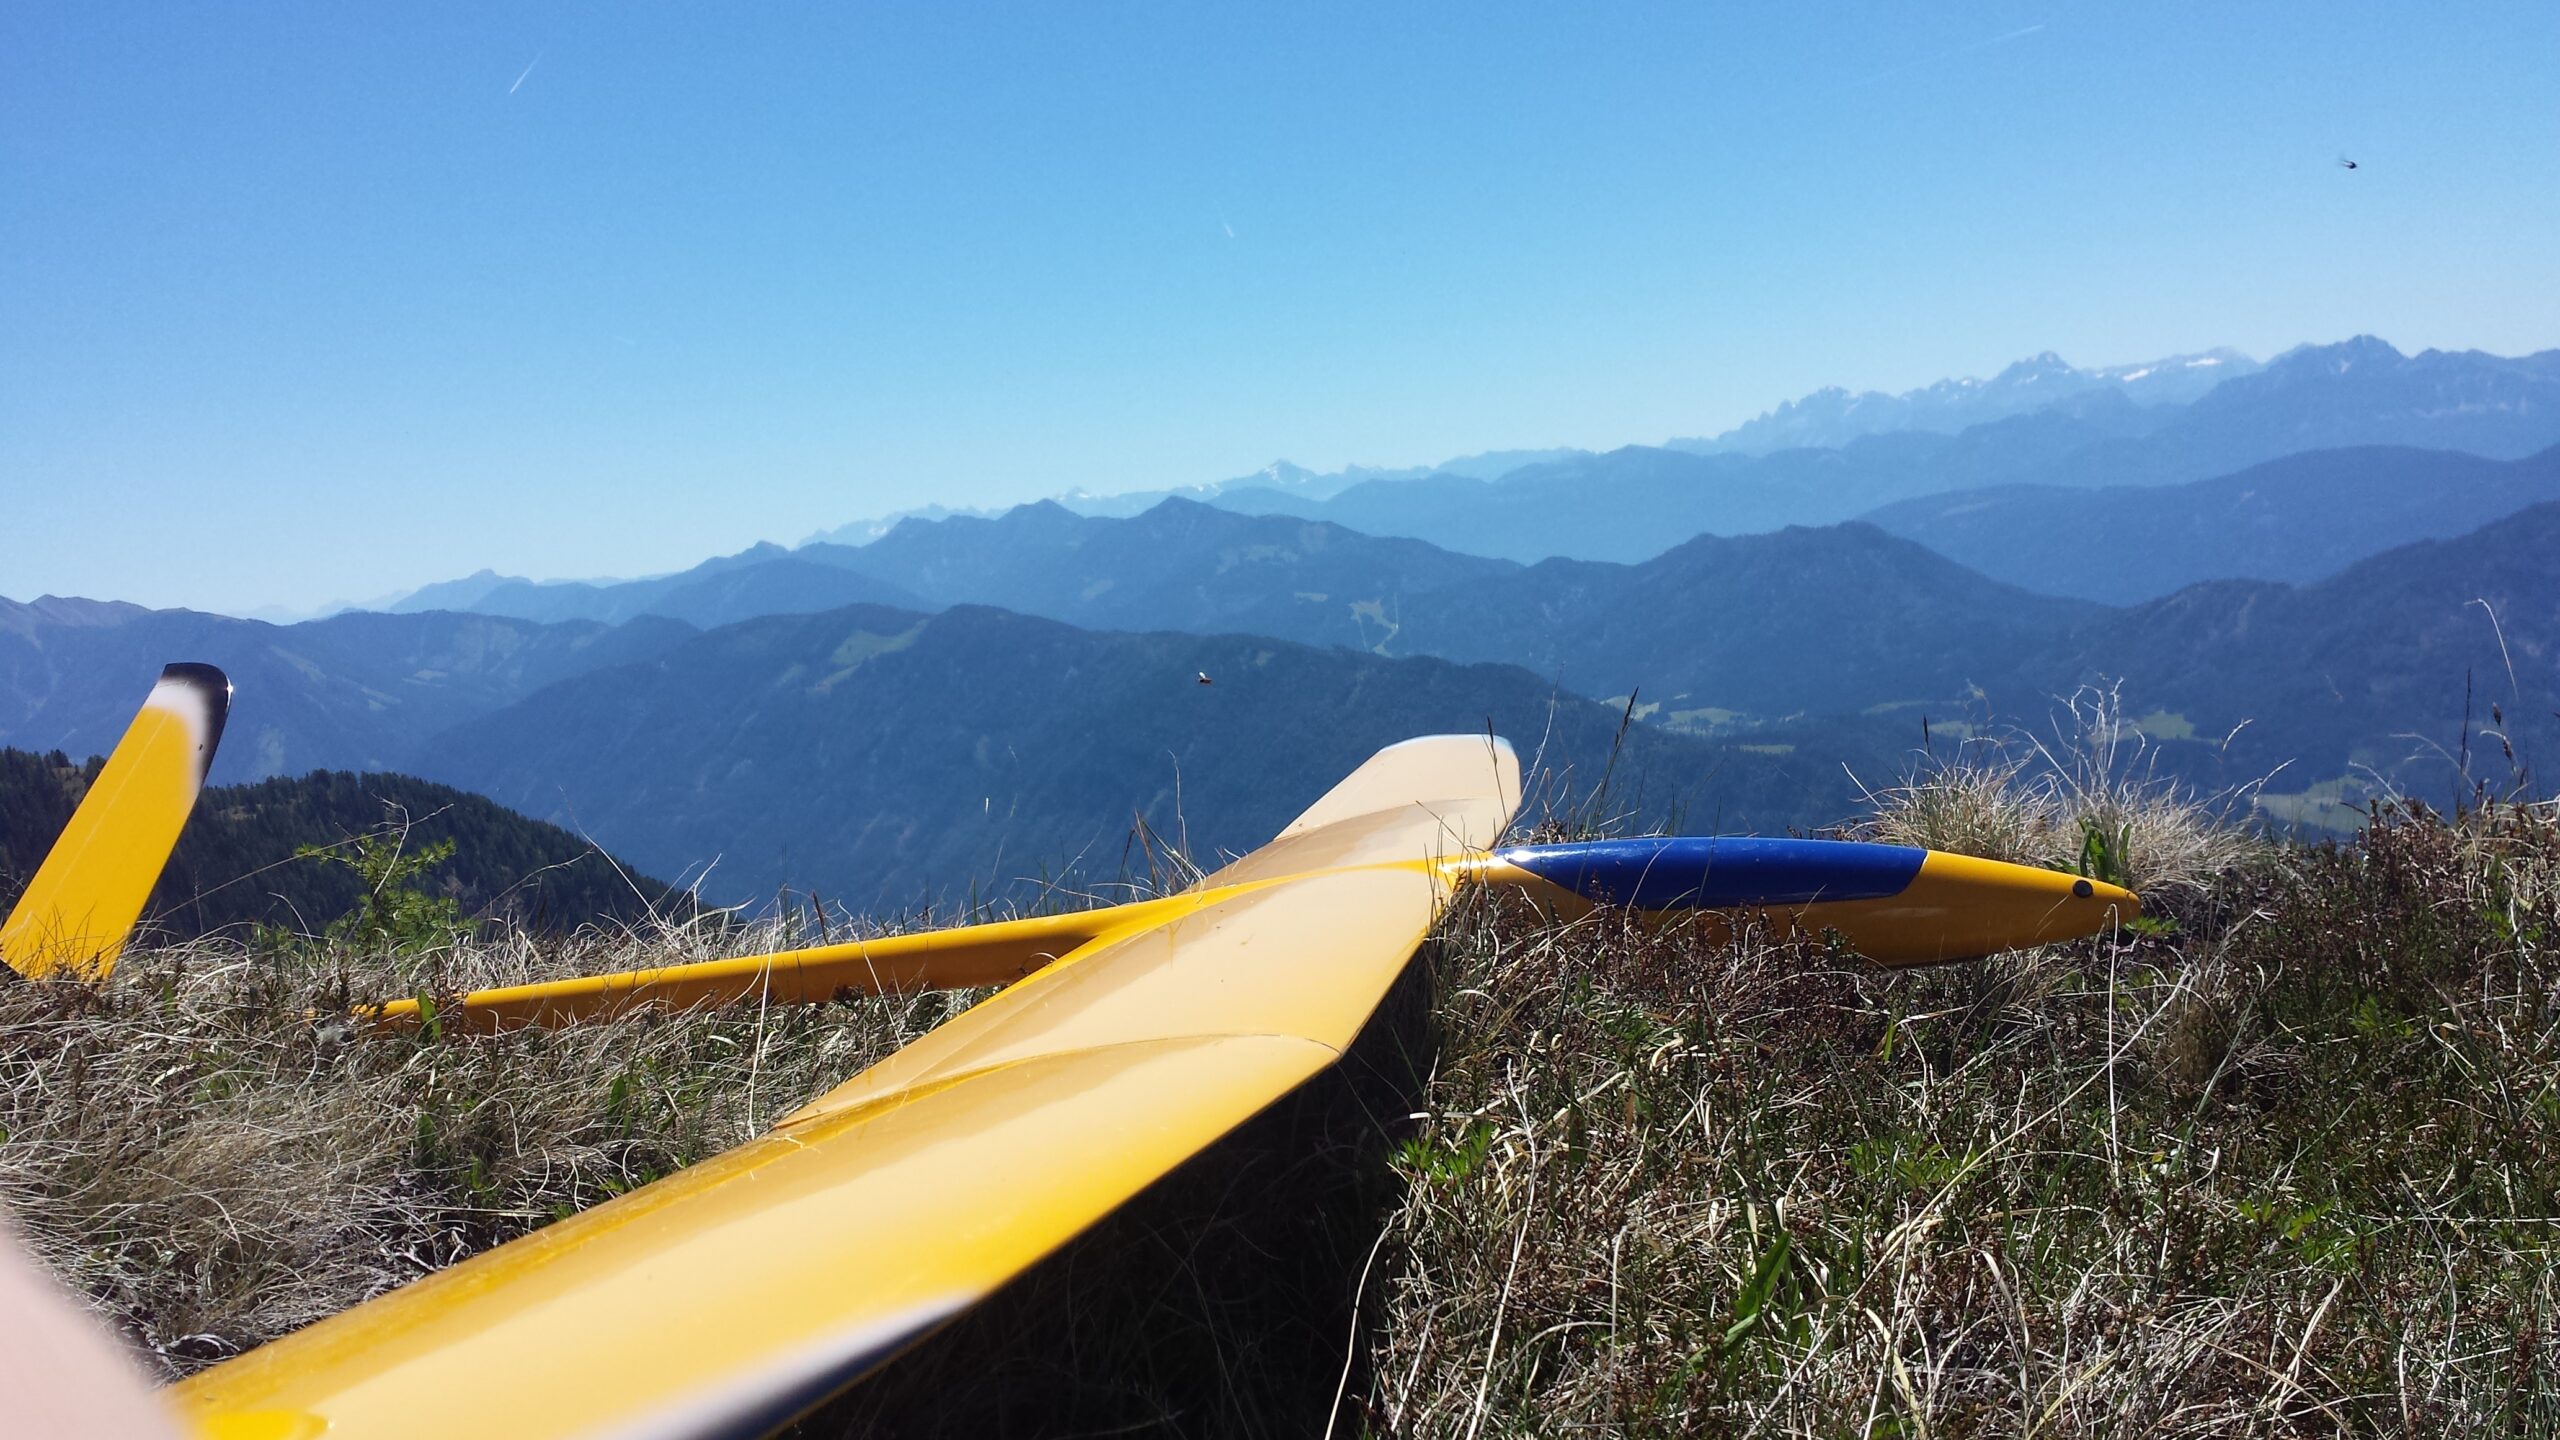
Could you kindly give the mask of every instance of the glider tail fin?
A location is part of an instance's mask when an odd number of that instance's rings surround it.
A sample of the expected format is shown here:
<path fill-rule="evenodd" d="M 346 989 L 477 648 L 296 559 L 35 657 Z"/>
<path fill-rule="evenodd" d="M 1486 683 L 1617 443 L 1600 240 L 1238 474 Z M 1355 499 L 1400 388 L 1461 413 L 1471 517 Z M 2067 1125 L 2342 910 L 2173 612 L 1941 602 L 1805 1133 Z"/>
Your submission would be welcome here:
<path fill-rule="evenodd" d="M 207 664 L 169 664 L 6 921 L 0 923 L 0 959 L 29 979 L 66 973 L 84 979 L 102 978 L 111 971 L 194 806 L 226 723 L 232 687 L 221 671 Z"/>

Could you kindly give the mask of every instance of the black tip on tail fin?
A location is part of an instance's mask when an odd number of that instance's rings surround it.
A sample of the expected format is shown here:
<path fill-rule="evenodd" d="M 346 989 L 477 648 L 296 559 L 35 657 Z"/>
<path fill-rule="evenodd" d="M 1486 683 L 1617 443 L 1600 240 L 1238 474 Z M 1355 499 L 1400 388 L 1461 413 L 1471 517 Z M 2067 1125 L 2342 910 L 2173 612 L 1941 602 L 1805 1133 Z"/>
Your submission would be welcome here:
<path fill-rule="evenodd" d="M 175 662 L 165 665 L 160 680 L 160 685 L 180 687 L 194 693 L 202 704 L 204 718 L 199 749 L 198 779 L 201 784 L 209 772 L 224 732 L 233 689 L 225 673 L 216 666 L 198 662 Z"/>

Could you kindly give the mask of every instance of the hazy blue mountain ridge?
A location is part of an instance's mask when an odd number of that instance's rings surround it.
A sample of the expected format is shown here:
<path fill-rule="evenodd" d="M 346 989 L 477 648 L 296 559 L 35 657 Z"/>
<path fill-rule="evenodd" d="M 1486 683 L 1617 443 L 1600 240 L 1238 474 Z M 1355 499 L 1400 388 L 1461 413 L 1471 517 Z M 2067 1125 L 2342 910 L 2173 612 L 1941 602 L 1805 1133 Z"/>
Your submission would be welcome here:
<path fill-rule="evenodd" d="M 609 587 L 547 587 L 492 592 L 491 604 L 528 592 L 546 599 L 550 612 L 600 618 L 660 613 L 708 628 L 769 614 L 807 614 L 870 602 L 919 611 L 960 603 L 993 605 L 1091 628 L 1261 633 L 1313 643 L 1371 648 L 1390 638 L 1403 596 L 1509 575 L 1517 565 L 1447 551 L 1415 540 L 1370 537 L 1329 523 L 1246 515 L 1174 497 L 1128 519 L 1080 516 L 1057 502 L 1037 502 L 995 516 L 906 521 L 880 540 L 858 547 L 816 542 L 787 552 L 769 544 L 713 561 L 677 577 Z"/>
<path fill-rule="evenodd" d="M 2309 581 L 2406 542 L 2464 534 L 2531 505 L 2560 499 L 2560 446 L 2511 462 L 2445 451 L 2367 447 L 2296 454 L 2210 480 L 2171 486 L 2118 486 L 2087 490 L 2056 486 L 2013 486 L 1961 491 L 1895 503 L 1868 514 L 1871 523 L 2000 580 L 2039 592 L 2125 604 L 2155 598 L 2204 580 L 2232 578 Z"/>
<path fill-rule="evenodd" d="M 939 604 L 977 603 L 1040 615 L 1088 628 L 1262 633 L 1315 643 L 1375 647 L 1393 630 L 1387 616 L 1409 595 L 1477 584 L 1513 573 L 1519 567 L 1404 539 L 1372 537 L 1341 526 L 1277 516 L 1246 516 L 1188 500 L 1170 499 L 1126 520 L 1078 516 L 1053 503 L 1022 507 L 996 520 L 908 524 L 852 556 L 852 563 Z"/>
<path fill-rule="evenodd" d="M 1485 479 L 1446 472 L 1345 485 L 1281 467 L 1206 504 L 1175 497 L 1121 519 L 1042 502 L 992 517 L 906 521 L 868 545 L 762 546 L 647 580 L 543 586 L 483 573 L 420 595 L 529 614 L 351 614 L 291 627 L 82 601 L 0 602 L 0 743 L 88 752 L 110 747 L 162 661 L 204 658 L 232 670 L 244 697 L 216 777 L 412 767 L 584 825 L 667 873 L 729 854 L 720 887 L 822 882 L 861 906 L 948 897 L 936 885 L 1045 872 L 1091 855 L 1124 808 L 1170 818 L 1156 756 L 1184 766 L 1184 815 L 1214 846 L 1246 846 L 1339 772 L 1300 774 L 1282 754 L 1349 763 L 1401 727 L 1564 726 L 1557 753 L 1581 763 L 1592 698 L 1641 693 L 1639 742 L 1671 772 L 1712 777 L 1669 802 L 1738 829 L 1828 821 L 1846 805 L 1842 767 L 1889 780 L 1928 718 L 2038 722 L 2082 683 L 2121 681 L 2167 772 L 2218 785 L 2278 774 L 2313 811 L 2366 783 L 2441 784 L 2463 754 L 2466 683 L 2475 741 L 2492 705 L 2527 762 L 2550 743 L 2560 518 L 2560 450 L 2484 459 L 2560 426 L 2560 351 L 2516 359 L 2395 349 L 2367 339 L 2294 351 L 2183 404 L 2143 404 L 2137 381 L 2031 364 L 2004 385 L 2059 397 L 1949 433 L 1913 428 L 1752 455 L 1641 447 L 1539 460 Z M 1614 556 L 1519 563 L 1499 551 L 1530 536 L 1535 550 Z M 1805 508 L 1884 523 L 1793 524 Z M 1044 756 L 1028 775 L 997 762 L 1003 751 Z M 2147 600 L 2120 610 L 2061 592 Z M 2252 466 L 2187 473 L 2271 449 Z M 2301 453 L 2339 435 L 2375 443 Z M 1190 765 L 1217 766 L 1194 796 Z"/>
<path fill-rule="evenodd" d="M 704 634 L 642 664 L 578 676 L 446 733 L 421 756 L 421 769 L 548 818 L 574 817 L 602 842 L 664 872 L 719 855 L 723 899 L 787 880 L 863 909 L 951 898 L 952 876 L 985 882 L 1072 872 L 1083 883 L 1118 876 L 1136 814 L 1202 852 L 1249 847 L 1368 749 L 1410 733 L 1492 727 L 1568 766 L 1585 785 L 1603 767 L 1617 708 L 1560 697 L 1546 675 L 1506 665 L 1387 659 L 1248 636 L 1103 633 L 966 605 L 932 616 L 869 608 L 758 621 Z M 1865 717 L 1771 719 L 1720 741 L 1637 726 L 1621 770 L 1631 814 L 1704 828 L 1777 830 L 1845 816 L 1858 783 L 1888 783 L 1915 762 L 1922 717 L 1936 717 L 1941 747 L 1961 733 L 1949 720 L 2044 727 L 2061 698 L 2085 682 L 2119 682 L 2158 749 L 2150 764 L 2214 790 L 2266 779 L 2280 797 L 2368 777 L 2450 795 L 2470 677 L 2473 774 L 2507 773 L 2489 726 L 2493 700 L 2527 763 L 2557 740 L 2546 716 L 2560 701 L 2560 590 L 2548 584 L 2560 516 L 2552 504 L 2459 539 L 2401 548 L 2312 587 L 2218 581 L 2130 611 L 2058 602 L 2028 605 L 1996 636 L 1946 612 L 1915 617 L 1948 643 L 1902 660 L 1868 658 L 1905 641 L 1857 632 L 1856 601 L 1955 567 L 1862 526 L 1758 538 L 1789 547 L 1721 564 L 1715 541 L 1657 567 L 1541 566 L 1524 573 L 1518 612 L 1490 611 L 1484 634 L 1534 622 L 1568 660 L 1629 655 L 1628 665 L 1699 666 L 1710 685 L 1743 670 L 1714 647 L 1773 647 L 1750 665 L 1808 661 L 1828 642 L 1841 686 L 1866 668 Z M 1837 624 L 1807 580 L 1801 634 L 1715 636 L 1696 627 L 1720 602 L 1701 574 L 1742 592 L 1769 585 L 1783 569 L 1834 563 L 1844 540 L 1860 564 L 1833 579 L 1850 612 Z M 2018 607 L 2015 592 L 1974 576 L 1947 589 Z M 1632 616 L 1621 635 L 1588 624 L 1611 613 Z M 1762 674 L 1763 688 L 1816 683 Z"/>
<path fill-rule="evenodd" d="M 2403 355 L 2377 339 L 2363 337 L 2337 345 L 2297 349 L 2257 372 L 2229 378 L 2187 406 L 2144 409 L 2123 396 L 2097 392 L 1946 435 L 1909 431 L 1862 435 L 1836 448 L 1705 454 L 1641 447 L 1523 468 L 1494 483 L 1435 478 L 1355 486 L 1326 501 L 1288 501 L 1287 513 L 1334 521 L 1368 534 L 1416 537 L 1463 552 L 1531 562 L 1550 557 L 1639 561 L 1692 534 L 1749 534 L 1793 524 L 1833 524 L 1903 500 L 1980 487 L 2033 484 L 2080 487 L 2184 484 L 2313 449 L 2392 444 L 2514 459 L 2560 442 L 2560 350 L 2514 359 L 2469 352 Z M 1240 492 L 1215 502 L 1253 508 L 1275 505 L 1266 493 Z"/>
<path fill-rule="evenodd" d="M 502 617 L 435 612 L 404 616 L 359 612 L 284 627 L 196 612 L 47 597 L 28 604 L 0 599 L 0 744 L 89 755 L 112 750 L 164 663 L 182 659 L 217 664 L 253 702 L 237 707 L 213 769 L 218 784 L 318 769 L 390 769 L 430 734 L 586 669 L 626 663 L 695 632 L 681 622 L 654 618 L 615 628 L 585 622 L 549 626 Z"/>
<path fill-rule="evenodd" d="M 1135 518 L 1168 498 L 1200 499 L 1232 512 L 1329 521 L 1373 537 L 1423 539 L 1450 551 L 1528 563 L 1551 557 L 1641 561 L 1694 534 L 1740 534 L 1853 519 L 1892 504 L 1962 490 L 2021 485 L 2164 485 L 2205 479 L 2310 449 L 2393 444 L 2514 458 L 2560 442 L 2560 350 L 2517 358 L 2432 350 L 2410 357 L 2367 335 L 2337 345 L 2297 347 L 2263 368 L 2230 351 L 2102 370 L 2079 370 L 2048 354 L 2020 362 L 1989 381 L 1949 381 L 1895 398 L 1819 392 L 1714 440 L 1609 451 L 1504 451 L 1400 471 L 1353 467 L 1323 475 L 1282 461 L 1250 476 L 1172 491 L 1063 496 L 1057 508 L 1098 518 Z M 771 595 L 749 582 L 675 601 L 664 597 L 723 571 L 778 560 L 778 547 L 763 545 L 677 574 L 633 582 L 535 583 L 484 573 L 422 590 L 393 609 L 445 606 L 545 620 L 667 614 L 706 624 L 849 602 L 914 607 L 966 598 L 1013 604 L 1010 596 L 867 587 L 844 577 L 770 575 Z M 926 509 L 940 521 L 861 522 L 830 533 L 857 544 L 804 544 L 800 557 L 863 575 L 876 572 L 853 552 L 919 523 L 975 524 L 1001 515 Z M 1804 419 L 1855 402 L 1856 424 Z"/>
<path fill-rule="evenodd" d="M 754 620 L 707 632 L 655 618 L 611 630 L 449 614 L 350 617 L 289 627 L 58 600 L 0 610 L 0 689 L 9 744 L 106 748 L 161 660 L 204 657 L 232 668 L 242 690 L 225 764 L 262 734 L 288 757 L 344 749 L 572 826 L 662 875 L 718 860 L 714 895 L 737 900 L 788 881 L 861 908 L 897 906 L 1080 864 L 1084 880 L 1114 877 L 1133 813 L 1190 836 L 1196 852 L 1250 845 L 1370 749 L 1407 734 L 1492 726 L 1592 779 L 1618 711 L 1573 696 L 1642 690 L 1652 722 L 1632 732 L 1636 816 L 1763 831 L 1838 819 L 1860 780 L 1886 784 L 1909 763 L 1924 719 L 2037 725 L 2082 682 L 2121 681 L 2164 772 L 2218 787 L 2269 776 L 2298 796 L 2362 776 L 2448 791 L 2469 678 L 2476 773 L 2499 751 L 2480 736 L 2495 702 L 2527 762 L 2544 753 L 2560 649 L 2560 504 L 2533 508 L 2452 541 L 2402 547 L 2312 586 L 2216 581 L 2128 611 L 2028 595 L 1866 525 L 1694 540 L 1639 566 L 1557 561 L 1403 596 L 1389 658 L 1248 634 L 1107 633 L 972 605 L 930 615 L 875 606 Z M 1162 528 L 1032 511 L 1019 517 L 1029 550 L 988 560 L 1070 586 L 1081 537 L 1152 552 L 1169 575 L 1216 576 L 1226 527 L 1252 523 L 1175 503 Z"/>
<path fill-rule="evenodd" d="M 2164 411 L 2193 401 L 2224 379 L 2255 371 L 2258 362 L 2227 348 L 2132 365 L 2081 369 L 2048 352 L 2016 362 L 1989 379 L 1948 379 L 1896 395 L 1830 387 L 1790 401 L 1714 437 L 1671 439 L 1658 448 L 1704 454 L 1764 455 L 1785 450 L 1844 448 L 1862 438 L 1893 433 L 1952 435 L 1968 428 L 2059 405 L 2117 401 L 2133 412 Z M 1440 480 L 1495 480 L 1536 465 L 1578 462 L 1590 454 L 1576 449 L 1528 449 L 1457 456 L 1434 465 L 1395 467 L 1354 465 L 1322 473 L 1283 459 L 1249 475 L 1181 487 L 1105 493 L 1077 489 L 1051 498 L 1080 515 L 1128 519 L 1171 497 L 1200 501 L 1249 513 L 1315 514 L 1309 509 L 1358 486 Z M 907 519 L 995 518 L 1001 511 L 930 505 L 816 532 L 803 542 L 861 546 L 879 539 Z M 1774 524 L 1817 522 L 1851 513 L 1790 512 Z M 1362 529 L 1357 517 L 1347 514 L 1323 516 Z M 1546 558 L 1505 547 L 1499 552 L 1526 560 Z"/>
<path fill-rule="evenodd" d="M 870 607 L 760 620 L 708 633 L 643 664 L 585 675 L 455 729 L 421 753 L 419 768 L 539 817 L 566 820 L 637 863 L 674 875 L 717 859 L 708 892 L 724 899 L 758 899 L 785 882 L 859 909 L 889 910 L 1000 890 L 1016 901 L 1034 896 L 1019 877 L 1065 877 L 1090 886 L 1145 867 L 1133 817 L 1205 857 L 1256 846 L 1374 749 L 1415 734 L 1500 732 L 1585 789 L 1606 772 L 1619 715 L 1514 667 L 1380 658 L 1250 636 L 1104 633 L 967 605 L 929 617 Z M 1614 787 L 1622 807 L 1661 822 L 1708 809 L 1776 827 L 1833 819 L 1849 801 L 1835 755 L 1755 753 L 1637 726 L 1618 759 Z M 1889 747 L 1880 727 L 1856 741 L 1866 757 Z"/>
<path fill-rule="evenodd" d="M 547 623 L 583 620 L 616 625 L 647 615 L 664 616 L 703 626 L 715 626 L 770 613 L 831 608 L 860 603 L 910 605 L 924 601 L 860 571 L 827 563 L 828 550 L 817 547 L 805 555 L 768 542 L 735 554 L 713 558 L 676 574 L 629 581 L 540 583 L 505 579 L 459 608 Z"/>
<path fill-rule="evenodd" d="M 910 522 L 866 548 L 815 546 L 726 572 L 736 582 L 813 555 L 830 565 L 861 566 L 898 592 L 924 595 L 935 604 L 984 604 L 1093 629 L 1251 634 L 1400 655 L 1525 665 L 1576 693 L 1603 697 L 1640 688 L 1672 709 L 1779 715 L 1953 695 L 2020 644 L 2065 628 L 2090 608 L 1992 582 L 1917 545 L 1862 525 L 1691 539 L 1639 564 L 1552 560 L 1527 568 L 1285 516 L 1243 516 L 1190 501 L 1168 500 L 1132 519 L 1084 518 L 1046 501 L 995 518 Z M 786 607 L 789 614 L 829 608 L 809 602 Z M 1690 459 L 1655 450 L 1648 455 L 1682 465 Z"/>
<path fill-rule="evenodd" d="M 2254 374 L 2231 379 L 2175 414 L 2175 419 L 2147 437 L 2102 441 L 2074 454 L 2050 476 L 2017 476 L 2079 486 L 2166 484 L 2210 478 L 2295 453 L 2375 445 L 2448 450 L 2501 459 L 2521 458 L 2560 442 L 2560 349 L 2510 359 L 2478 352 L 2427 351 L 2407 356 L 2375 337 L 2360 336 L 2336 345 L 2299 347 Z"/>
<path fill-rule="evenodd" d="M 1214 482 L 1163 489 L 1098 493 L 1078 488 L 1049 498 L 1076 514 L 1106 518 L 1126 518 L 1138 515 L 1167 499 L 1205 500 L 1246 491 L 1310 500 L 1325 499 L 1353 485 L 1374 480 L 1407 480 L 1441 473 L 1489 480 L 1525 466 L 1583 453 L 1566 448 L 1485 452 L 1455 457 L 1435 465 L 1403 467 L 1353 465 L 1331 472 L 1319 472 L 1283 459 L 1249 475 Z M 956 509 L 932 504 L 879 517 L 856 521 L 811 535 L 803 544 L 868 545 L 909 519 L 996 518 L 1012 507 Z"/>
<path fill-rule="evenodd" d="M 523 577 L 502 575 L 486 567 L 469 576 L 425 585 L 381 608 L 392 613 L 417 613 L 434 610 L 472 611 L 493 592 L 514 585 L 533 585 L 537 583 Z"/>
<path fill-rule="evenodd" d="M 1523 664 L 1581 694 L 1622 695 L 1641 689 L 1645 698 L 1708 724 L 1712 710 L 1763 716 L 1851 712 L 1882 704 L 1945 699 L 2008 674 L 2018 652 L 2097 615 L 2097 606 L 2032 594 L 1997 582 L 1867 525 L 1851 525 L 1735 537 L 1699 536 L 1637 565 L 1550 560 L 1509 577 L 1408 601 L 1395 652 Z"/>
<path fill-rule="evenodd" d="M 1950 433 L 2042 408 L 2066 398 L 2095 394 L 2115 396 L 2139 407 L 2188 404 L 2225 379 L 2257 370 L 2257 362 L 2233 350 L 2217 349 L 2135 365 L 2081 369 L 2048 352 L 2014 363 L 1990 379 L 1951 379 L 1897 394 L 1829 387 L 1785 403 L 1717 437 L 1669 440 L 1665 447 L 1709 453 L 1764 454 L 1788 449 L 1841 447 L 1862 436 L 1904 431 Z"/>
<path fill-rule="evenodd" d="M 2546 502 L 2454 538 L 2418 542 L 2363 560 L 2326 579 L 2300 586 L 2258 581 L 2212 581 L 2133 608 L 2103 611 L 2022 660 L 2002 696 L 2014 710 L 2086 679 L 2119 682 L 2136 708 L 2177 717 L 2157 734 L 2192 726 L 2194 749 L 2218 748 L 2217 773 L 2248 779 L 2280 775 L 2270 788 L 2282 791 L 2339 779 L 2395 783 L 2438 803 L 2456 799 L 2455 762 L 2464 757 L 2467 709 L 2469 775 L 2504 791 L 2516 777 L 2490 728 L 2503 730 L 2528 768 L 2560 756 L 2560 502 Z"/>

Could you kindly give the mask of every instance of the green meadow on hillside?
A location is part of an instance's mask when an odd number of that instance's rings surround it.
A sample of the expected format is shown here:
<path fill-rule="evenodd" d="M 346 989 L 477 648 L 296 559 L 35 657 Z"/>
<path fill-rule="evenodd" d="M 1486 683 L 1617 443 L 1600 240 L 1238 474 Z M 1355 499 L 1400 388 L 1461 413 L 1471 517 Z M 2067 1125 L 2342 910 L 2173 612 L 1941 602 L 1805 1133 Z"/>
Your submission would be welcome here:
<path fill-rule="evenodd" d="M 2560 811 L 2547 803 L 2377 809 L 2354 840 L 2305 848 L 2254 839 L 2155 789 L 1953 765 L 1879 797 L 1864 833 L 2125 878 L 2149 897 L 2137 926 L 2088 942 L 1921 972 L 1888 973 L 1820 947 L 1640 930 L 1607 913 L 1560 926 L 1486 894 L 1465 901 L 1343 1065 L 1192 1162 L 991 1302 L 801 1424 L 801 1435 L 1065 1433 L 1469 1436 L 1541 1434 L 2024 1435 L 2551 1432 L 2560 1256 Z M 358 1034 L 308 1017 L 371 998 L 686 959 L 799 934 L 742 935 L 707 923 L 546 939 L 507 929 L 373 946 L 217 938 L 138 951 L 107 984 L 0 986 L 0 1194 L 49 1266 L 175 1376 L 722 1150 L 973 1001 L 968 993 L 709 1012 L 493 1037 Z"/>

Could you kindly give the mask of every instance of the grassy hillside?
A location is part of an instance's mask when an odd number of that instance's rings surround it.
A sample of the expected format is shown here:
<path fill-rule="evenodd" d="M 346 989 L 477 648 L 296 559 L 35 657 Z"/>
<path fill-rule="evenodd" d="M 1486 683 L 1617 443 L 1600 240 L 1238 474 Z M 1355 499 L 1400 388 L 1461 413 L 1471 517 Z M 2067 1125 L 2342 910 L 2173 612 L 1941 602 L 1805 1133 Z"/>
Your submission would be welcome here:
<path fill-rule="evenodd" d="M 2076 851 L 2083 820 L 2133 828 L 2119 858 L 2155 917 L 2138 932 L 1930 972 L 1886 974 L 1817 948 L 1633 931 L 1606 914 L 1558 927 L 1497 902 L 1466 905 L 1342 1070 L 1293 1097 L 795 1433 L 965 1435 L 1036 1423 L 1067 1433 L 1508 1435 L 1590 1428 L 1625 1434 L 2547 1433 L 2560 1422 L 2549 1299 L 2560 1282 L 2559 1084 L 2560 814 L 2547 805 L 2388 814 L 2351 845 L 2269 848 L 2102 774 L 2041 788 L 1994 769 L 1954 769 L 1884 798 L 1875 831 L 2048 860 Z M 538 1036 L 315 1039 L 305 1007 L 333 1003 L 332 977 L 235 962 L 237 947 L 207 942 L 133 955 L 99 1004 L 67 1005 L 61 985 L 0 987 L 0 1185 L 44 1259 L 170 1372 L 188 1370 L 721 1148 L 969 1001 L 864 999 L 768 1015 L 751 1008 Z M 705 933 L 680 929 L 603 948 L 485 941 L 437 957 L 437 983 L 459 985 L 700 956 Z M 355 999 L 401 991 L 411 978 L 347 956 Z"/>
<path fill-rule="evenodd" d="M 158 933 L 183 939 L 263 925 L 294 932 L 315 931 L 358 907 L 365 886 L 350 866 L 297 855 L 304 846 L 329 847 L 346 854 L 356 837 L 402 831 L 411 850 L 451 842 L 456 853 L 424 878 L 425 893 L 456 902 L 464 918 L 491 918 L 531 931 L 557 933 L 590 924 L 632 925 L 654 914 L 686 914 L 689 902 L 649 877 L 627 869 L 573 834 L 508 811 L 482 797 L 398 774 L 319 772 L 205 791 L 146 908 L 146 922 Z M 15 900 L 93 782 L 102 763 L 0 748 L 0 914 Z"/>

